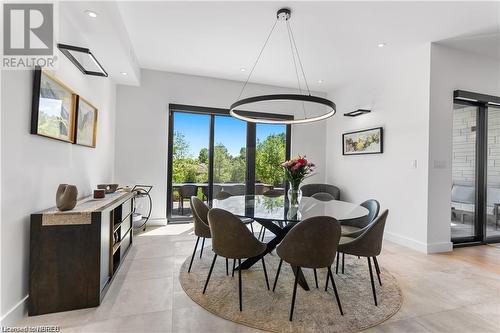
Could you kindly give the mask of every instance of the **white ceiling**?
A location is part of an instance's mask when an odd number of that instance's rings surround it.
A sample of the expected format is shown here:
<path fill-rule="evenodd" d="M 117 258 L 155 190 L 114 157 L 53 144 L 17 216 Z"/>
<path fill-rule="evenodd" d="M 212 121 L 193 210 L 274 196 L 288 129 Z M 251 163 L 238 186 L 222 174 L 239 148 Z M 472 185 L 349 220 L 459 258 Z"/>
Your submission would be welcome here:
<path fill-rule="evenodd" d="M 351 79 L 354 72 L 358 73 L 379 63 L 381 59 L 390 59 L 397 56 L 399 50 L 417 45 L 444 40 L 457 40 L 462 36 L 489 34 L 500 31 L 500 11 L 499 2 L 282 2 L 207 2 L 117 1 L 117 7 L 140 67 L 161 70 L 244 81 L 274 21 L 277 9 L 285 6 L 292 9 L 291 23 L 307 77 L 312 90 L 329 91 Z M 286 32 L 282 23 L 279 23 L 252 77 L 252 82 L 295 87 L 296 79 Z M 488 45 L 485 49 L 475 51 L 491 54 L 493 47 Z M 383 49 L 376 46 L 381 42 L 388 44 Z M 97 19 L 107 20 L 105 14 Z M 248 72 L 239 71 L 243 66 Z M 451 47 L 471 48 L 455 45 Z M 110 48 L 110 54 L 117 51 Z M 93 38 L 102 38 L 98 34 Z M 325 81 L 319 85 L 318 80 Z M 96 3 L 88 2 L 89 6 Z"/>

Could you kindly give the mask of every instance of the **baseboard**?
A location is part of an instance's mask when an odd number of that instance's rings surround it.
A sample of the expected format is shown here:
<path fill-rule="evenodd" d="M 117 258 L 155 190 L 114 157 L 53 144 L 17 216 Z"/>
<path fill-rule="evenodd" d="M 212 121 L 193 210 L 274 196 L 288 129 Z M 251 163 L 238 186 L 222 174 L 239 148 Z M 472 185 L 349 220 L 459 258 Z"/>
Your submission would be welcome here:
<path fill-rule="evenodd" d="M 450 242 L 446 242 L 436 243 L 427 244 L 427 252 L 428 254 L 437 253 L 448 252 L 453 251 L 453 244 L 450 240 Z"/>
<path fill-rule="evenodd" d="M 453 250 L 453 246 L 452 242 L 430 243 L 425 243 L 397 234 L 389 232 L 384 232 L 384 238 L 395 243 L 415 250 L 424 253 L 429 254 L 445 252 L 449 252 Z"/>
<path fill-rule="evenodd" d="M 27 295 L 20 301 L 9 310 L 6 314 L 1 317 L 0 322 L 0 327 L 9 327 L 14 326 L 24 318 L 27 313 L 27 305 L 28 295 Z"/>
<path fill-rule="evenodd" d="M 384 234 L 384 238 L 395 243 L 415 250 L 423 253 L 427 253 L 427 244 L 401 235 L 386 231 Z"/>

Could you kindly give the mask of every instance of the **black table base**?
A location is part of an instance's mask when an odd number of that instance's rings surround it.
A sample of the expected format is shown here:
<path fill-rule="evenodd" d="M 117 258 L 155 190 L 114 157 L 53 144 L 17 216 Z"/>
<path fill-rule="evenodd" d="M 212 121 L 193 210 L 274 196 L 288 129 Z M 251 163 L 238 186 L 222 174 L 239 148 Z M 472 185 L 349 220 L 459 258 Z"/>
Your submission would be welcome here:
<path fill-rule="evenodd" d="M 272 221 L 266 220 L 254 219 L 259 223 L 274 234 L 276 236 L 267 243 L 267 247 L 265 252 L 258 256 L 247 259 L 241 263 L 241 269 L 248 269 L 258 262 L 267 254 L 272 252 L 296 223 L 297 222 L 289 222 L 285 224 L 281 221 L 279 226 Z M 297 275 L 298 283 L 303 289 L 307 291 L 310 290 L 307 282 L 305 278 L 301 269 L 294 266 L 291 267 L 295 275 Z"/>

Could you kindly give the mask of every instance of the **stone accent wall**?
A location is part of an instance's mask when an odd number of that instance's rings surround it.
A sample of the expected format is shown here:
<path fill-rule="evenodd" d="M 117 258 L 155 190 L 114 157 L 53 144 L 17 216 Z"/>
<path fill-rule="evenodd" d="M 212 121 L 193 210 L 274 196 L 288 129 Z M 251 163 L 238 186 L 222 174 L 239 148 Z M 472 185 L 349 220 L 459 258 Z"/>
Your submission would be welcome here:
<path fill-rule="evenodd" d="M 475 180 L 476 128 L 476 107 L 464 107 L 459 109 L 454 109 L 453 126 L 453 143 L 452 174 L 453 184 L 475 186 Z M 490 108 L 488 120 L 488 187 L 500 187 L 500 109 L 496 109 Z"/>

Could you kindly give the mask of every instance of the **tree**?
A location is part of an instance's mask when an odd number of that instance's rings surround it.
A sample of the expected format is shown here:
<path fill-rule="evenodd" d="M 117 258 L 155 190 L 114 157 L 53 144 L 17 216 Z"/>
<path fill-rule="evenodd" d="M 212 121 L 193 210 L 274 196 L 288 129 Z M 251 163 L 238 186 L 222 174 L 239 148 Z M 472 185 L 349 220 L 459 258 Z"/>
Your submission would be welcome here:
<path fill-rule="evenodd" d="M 208 149 L 206 148 L 202 148 L 199 153 L 198 159 L 200 163 L 207 164 L 208 164 Z"/>
<path fill-rule="evenodd" d="M 283 185 L 284 172 L 280 164 L 285 161 L 286 156 L 285 149 L 285 134 L 283 133 L 270 135 L 262 142 L 257 142 L 256 153 L 256 179 L 262 182 L 276 186 Z"/>
<path fill-rule="evenodd" d="M 187 158 L 189 154 L 189 143 L 186 139 L 184 134 L 180 132 L 176 131 L 174 131 L 173 146 L 173 158 L 176 159 L 180 159 Z"/>

